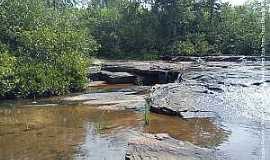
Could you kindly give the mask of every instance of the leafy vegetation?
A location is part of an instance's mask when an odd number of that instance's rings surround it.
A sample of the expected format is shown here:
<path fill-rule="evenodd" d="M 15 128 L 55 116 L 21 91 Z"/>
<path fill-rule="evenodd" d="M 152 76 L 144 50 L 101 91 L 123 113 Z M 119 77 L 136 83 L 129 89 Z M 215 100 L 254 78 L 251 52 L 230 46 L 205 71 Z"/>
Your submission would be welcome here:
<path fill-rule="evenodd" d="M 157 59 L 162 55 L 185 55 L 189 56 L 220 55 L 259 55 L 261 51 L 261 5 L 257 0 L 242 6 L 235 6 L 215 0 L 164 0 L 142 1 L 114 0 L 91 0 L 87 5 L 75 0 L 4 0 L 0 5 L 0 97 L 10 96 L 15 97 L 60 95 L 68 92 L 82 89 L 87 80 L 87 68 L 90 64 L 90 57 L 96 55 L 107 58 L 122 58 Z M 270 52 L 270 18 L 268 13 L 266 17 L 266 40 L 267 52 Z"/>
<path fill-rule="evenodd" d="M 217 0 L 164 0 L 144 1 L 108 0 L 104 3 L 98 0 L 91 2 L 87 9 L 89 22 L 93 22 L 94 26 L 90 24 L 88 25 L 96 39 L 101 45 L 100 55 L 104 57 L 119 58 L 127 57 L 130 58 L 135 57 L 140 58 L 146 55 L 156 55 L 153 57 L 159 57 L 159 55 L 193 55 L 197 56 L 226 54 L 227 55 L 259 55 L 261 50 L 261 4 L 256 0 L 241 6 L 233 6 L 227 3 L 222 3 Z M 269 16 L 268 12 L 266 26 L 269 26 Z M 266 30 L 269 38 L 270 28 Z M 269 45 L 269 39 L 267 44 Z"/>
<path fill-rule="evenodd" d="M 64 6 L 52 7 L 45 3 L 47 1 L 37 0 L 9 0 L 2 3 L 0 7 L 0 41 L 1 45 L 0 56 L 0 96 L 38 96 L 59 95 L 70 91 L 82 89 L 86 81 L 87 74 L 86 70 L 89 63 L 89 57 L 97 51 L 98 47 L 96 42 L 78 21 L 80 15 L 78 9 Z"/>

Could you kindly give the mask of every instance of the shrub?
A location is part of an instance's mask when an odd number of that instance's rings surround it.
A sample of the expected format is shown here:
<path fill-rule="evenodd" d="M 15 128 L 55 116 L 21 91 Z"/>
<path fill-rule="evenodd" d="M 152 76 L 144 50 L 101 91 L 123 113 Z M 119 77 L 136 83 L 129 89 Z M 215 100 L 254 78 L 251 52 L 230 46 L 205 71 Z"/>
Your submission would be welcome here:
<path fill-rule="evenodd" d="M 11 92 L 15 87 L 16 83 L 15 68 L 16 58 L 8 53 L 8 51 L 2 51 L 5 49 L 1 48 L 3 49 L 0 48 L 0 97 L 3 96 L 5 96 Z"/>
<path fill-rule="evenodd" d="M 207 55 L 209 52 L 209 43 L 205 40 L 201 40 L 203 41 L 198 41 L 195 45 L 197 55 L 202 56 Z"/>
<path fill-rule="evenodd" d="M 196 52 L 195 45 L 189 40 L 185 40 L 187 41 L 180 41 L 176 42 L 175 48 L 177 53 L 183 55 L 194 55 Z"/>
<path fill-rule="evenodd" d="M 98 47 L 93 39 L 89 39 L 83 31 L 58 31 L 48 27 L 46 27 L 31 31 L 24 31 L 19 34 L 19 40 L 24 47 L 20 46 L 18 52 L 16 53 L 20 58 L 20 62 L 18 65 L 16 72 L 18 77 L 20 77 L 19 81 L 17 85 L 16 92 L 19 96 L 43 96 L 58 95 L 66 93 L 70 91 L 76 91 L 82 89 L 87 81 L 87 74 L 86 70 L 89 64 L 89 54 L 93 54 Z"/>
<path fill-rule="evenodd" d="M 9 1 L 4 1 L 4 5 L 0 5 L 0 40 L 4 45 L 0 46 L 0 97 L 10 95 L 19 97 L 40 96 L 60 95 L 68 92 L 82 89 L 87 81 L 87 74 L 86 70 L 89 65 L 89 59 L 98 50 L 99 46 L 87 31 L 76 23 L 80 16 L 74 13 L 75 8 L 65 8 L 57 9 L 51 8 L 41 0 L 11 0 Z"/>
<path fill-rule="evenodd" d="M 25 62 L 21 63 L 17 68 L 16 72 L 18 77 L 20 77 L 17 84 L 16 93 L 20 96 L 41 96 L 60 95 L 66 93 L 70 91 L 76 91 L 82 89 L 87 81 L 87 74 L 86 69 L 88 65 L 87 61 L 82 57 L 78 56 L 78 54 L 74 53 L 67 53 L 57 58 L 56 63 L 52 65 L 41 62 L 37 63 L 38 62 L 33 62 L 29 63 Z"/>
<path fill-rule="evenodd" d="M 206 39 L 206 38 L 205 34 L 188 34 L 185 39 L 181 41 L 177 41 L 174 45 L 174 49 L 176 53 L 183 55 L 190 56 L 202 56 L 210 54 L 210 52 L 215 52 L 214 50 L 215 48 L 209 45 L 209 43 Z"/>

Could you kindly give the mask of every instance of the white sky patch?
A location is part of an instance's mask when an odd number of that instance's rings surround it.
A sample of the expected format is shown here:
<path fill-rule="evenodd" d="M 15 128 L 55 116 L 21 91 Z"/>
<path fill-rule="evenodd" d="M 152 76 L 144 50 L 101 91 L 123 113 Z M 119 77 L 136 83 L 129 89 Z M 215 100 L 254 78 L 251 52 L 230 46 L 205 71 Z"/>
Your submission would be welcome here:
<path fill-rule="evenodd" d="M 232 4 L 233 5 L 242 5 L 246 2 L 248 1 L 246 0 L 223 0 L 224 2 L 228 2 Z"/>

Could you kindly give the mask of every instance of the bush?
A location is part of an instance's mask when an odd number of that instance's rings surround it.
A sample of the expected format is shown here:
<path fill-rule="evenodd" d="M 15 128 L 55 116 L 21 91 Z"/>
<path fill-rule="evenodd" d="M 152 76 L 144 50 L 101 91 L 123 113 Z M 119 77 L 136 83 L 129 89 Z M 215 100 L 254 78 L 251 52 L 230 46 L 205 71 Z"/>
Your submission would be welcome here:
<path fill-rule="evenodd" d="M 209 43 L 206 39 L 206 36 L 203 34 L 189 34 L 185 39 L 185 40 L 175 42 L 174 47 L 173 47 L 176 53 L 179 54 L 187 56 L 202 56 L 212 54 L 209 52 L 214 52 L 215 48 L 209 45 Z"/>
<path fill-rule="evenodd" d="M 183 55 L 194 55 L 196 52 L 195 45 L 189 40 L 185 40 L 187 41 L 180 41 L 176 42 L 176 44 L 175 48 L 177 53 Z"/>
<path fill-rule="evenodd" d="M 30 31 L 25 31 L 20 34 L 19 39 L 22 43 L 24 47 L 20 49 L 19 54 L 22 59 L 17 69 L 17 74 L 20 79 L 18 83 L 16 93 L 23 96 L 43 96 L 58 95 L 66 93 L 70 91 L 76 91 L 81 90 L 86 82 L 87 74 L 86 70 L 89 64 L 89 54 L 93 54 L 98 48 L 95 41 L 84 35 L 88 35 L 82 31 L 67 31 L 63 32 L 54 30 L 48 27 Z"/>
<path fill-rule="evenodd" d="M 1 96 L 5 96 L 8 94 L 14 89 L 16 84 L 15 69 L 16 58 L 8 53 L 8 51 L 2 51 L 5 49 L 1 48 L 3 49 L 0 48 L 0 98 Z"/>
<path fill-rule="evenodd" d="M 38 63 L 32 62 L 34 63 L 23 63 L 17 67 L 17 75 L 19 79 L 17 86 L 16 91 L 17 96 L 32 96 L 51 95 L 58 95 L 64 93 L 68 90 L 67 85 L 68 87 L 68 82 L 62 72 L 58 69 L 56 67 L 47 65 L 43 63 Z"/>
<path fill-rule="evenodd" d="M 54 9 L 49 7 L 42 0 L 11 0 L 9 1 L 4 1 L 4 5 L 0 5 L 0 40 L 4 45 L 0 45 L 0 97 L 7 96 L 25 97 L 34 96 L 41 96 L 60 95 L 72 91 L 76 91 L 83 88 L 87 81 L 87 68 L 89 65 L 90 56 L 94 55 L 99 48 L 99 46 L 96 42 L 86 30 L 86 29 L 76 23 L 79 18 L 79 14 L 74 14 L 75 8 L 68 8 Z"/>
<path fill-rule="evenodd" d="M 195 46 L 196 46 L 196 49 L 197 55 L 201 56 L 208 55 L 209 51 L 209 43 L 205 40 L 201 40 L 203 41 L 198 41 Z"/>
<path fill-rule="evenodd" d="M 87 74 L 86 70 L 88 63 L 84 57 L 80 57 L 75 53 L 65 53 L 56 59 L 56 61 L 54 65 L 47 64 L 42 62 L 36 63 L 38 62 L 33 62 L 29 63 L 25 62 L 21 63 L 17 68 L 16 72 L 18 77 L 20 77 L 17 84 L 16 93 L 23 96 L 41 96 L 60 95 L 66 93 L 70 91 L 76 91 L 82 89 L 87 81 Z"/>

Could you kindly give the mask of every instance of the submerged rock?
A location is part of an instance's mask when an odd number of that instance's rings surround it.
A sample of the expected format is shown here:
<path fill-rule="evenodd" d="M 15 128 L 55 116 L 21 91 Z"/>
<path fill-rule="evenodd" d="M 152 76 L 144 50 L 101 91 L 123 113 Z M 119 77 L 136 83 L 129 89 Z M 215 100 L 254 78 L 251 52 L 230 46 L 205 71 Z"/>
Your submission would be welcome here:
<path fill-rule="evenodd" d="M 106 82 L 104 81 L 92 81 L 88 83 L 87 86 L 88 87 L 96 87 L 105 86 L 106 84 Z"/>
<path fill-rule="evenodd" d="M 129 109 L 134 110 L 141 110 L 143 109 L 145 105 L 145 101 L 144 100 L 140 101 L 135 100 L 133 101 L 117 101 L 113 102 L 116 104 L 111 104 L 103 105 L 99 106 L 98 109 L 103 110 L 111 111 L 112 110 L 125 110 Z M 87 104 L 89 104 L 88 102 Z"/>
<path fill-rule="evenodd" d="M 126 160 L 216 160 L 214 152 L 208 149 L 201 148 L 190 143 L 189 142 L 179 141 L 170 137 L 169 135 L 165 134 L 142 134 L 136 136 L 131 140 L 129 142 L 128 146 L 128 150 L 125 157 Z"/>
<path fill-rule="evenodd" d="M 139 110 L 144 107 L 145 102 L 144 95 L 136 95 L 135 92 L 108 92 L 106 93 L 92 93 L 69 97 L 64 98 L 65 101 L 83 101 L 82 104 L 87 105 L 95 106 L 99 106 L 100 109 L 105 110 L 117 110 L 130 109 L 134 109 Z"/>

